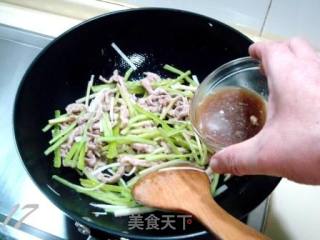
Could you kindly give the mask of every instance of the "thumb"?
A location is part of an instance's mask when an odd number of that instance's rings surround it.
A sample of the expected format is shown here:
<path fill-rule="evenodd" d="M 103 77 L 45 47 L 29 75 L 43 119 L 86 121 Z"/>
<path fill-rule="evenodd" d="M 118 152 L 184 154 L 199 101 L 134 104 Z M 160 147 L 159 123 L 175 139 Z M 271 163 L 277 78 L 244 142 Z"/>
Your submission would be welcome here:
<path fill-rule="evenodd" d="M 252 175 L 257 174 L 261 172 L 261 168 L 262 166 L 258 164 L 258 154 L 259 148 L 257 144 L 257 136 L 243 142 L 229 146 L 219 151 L 214 155 L 212 157 L 210 161 L 210 165 L 213 171 L 219 173 L 230 173 L 234 175 Z"/>

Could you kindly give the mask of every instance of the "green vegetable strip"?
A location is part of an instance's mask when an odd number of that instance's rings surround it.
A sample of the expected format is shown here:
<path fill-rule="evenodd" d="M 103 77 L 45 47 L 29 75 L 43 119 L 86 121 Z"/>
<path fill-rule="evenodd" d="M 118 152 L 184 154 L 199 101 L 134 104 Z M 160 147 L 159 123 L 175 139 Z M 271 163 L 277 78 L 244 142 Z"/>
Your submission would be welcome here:
<path fill-rule="evenodd" d="M 78 169 L 82 171 L 84 169 L 85 165 L 85 156 L 87 145 L 85 140 L 80 144 L 82 144 L 80 149 L 78 161 L 77 166 Z"/>
<path fill-rule="evenodd" d="M 165 140 L 166 142 L 174 153 L 176 154 L 180 154 L 179 150 L 178 149 L 170 138 L 163 129 L 159 129 L 159 131 L 161 135 Z"/>
<path fill-rule="evenodd" d="M 183 74 L 184 72 L 168 64 L 165 64 L 163 68 L 166 70 L 176 74 L 179 75 Z"/>
<path fill-rule="evenodd" d="M 160 119 L 160 117 L 157 117 L 157 115 L 151 112 L 149 112 L 143 109 L 143 108 L 136 104 L 134 104 L 134 107 L 136 110 L 138 112 L 153 120 L 156 124 L 160 124 L 163 128 L 163 129 L 167 131 L 172 129 L 171 128 L 164 120 Z"/>
<path fill-rule="evenodd" d="M 106 204 L 94 203 L 90 203 L 91 206 L 104 209 L 107 212 L 114 212 L 115 210 L 122 209 L 128 209 L 128 207 L 124 206 L 110 205 Z"/>
<path fill-rule="evenodd" d="M 199 162 L 200 165 L 204 165 L 205 164 L 205 160 L 204 159 L 202 146 L 199 138 L 196 133 L 195 135 L 194 133 L 194 136 L 196 140 L 197 145 L 199 152 L 200 157 Z"/>
<path fill-rule="evenodd" d="M 127 133 L 131 130 L 129 129 L 140 126 L 141 124 L 146 122 L 145 120 L 149 121 L 147 116 L 143 115 L 138 115 L 129 120 L 128 124 L 125 128 L 121 130 L 121 134 L 124 135 L 129 134 Z M 139 122 L 140 121 L 142 122 Z"/>
<path fill-rule="evenodd" d="M 170 137 L 180 134 L 184 132 L 186 132 L 186 131 L 183 126 L 182 129 L 180 126 L 180 128 L 172 130 L 167 132 L 168 137 Z"/>
<path fill-rule="evenodd" d="M 134 158 L 143 159 L 150 161 L 170 160 L 175 159 L 184 159 L 193 156 L 192 154 L 158 154 L 154 155 L 150 154 L 141 154 L 139 155 L 135 155 L 133 156 Z"/>
<path fill-rule="evenodd" d="M 133 82 L 135 81 L 129 81 L 127 82 L 126 83 L 127 88 L 129 92 L 129 93 L 134 94 L 143 94 L 145 91 L 145 89 L 141 86 L 139 81 Z M 96 93 L 104 89 L 108 89 L 112 90 L 116 88 L 116 84 L 112 83 L 107 83 L 109 84 L 103 84 L 92 86 L 91 89 L 92 92 Z M 92 96 L 91 94 L 90 96 Z"/>
<path fill-rule="evenodd" d="M 165 152 L 165 148 L 163 147 L 159 147 L 152 152 L 150 154 L 154 155 L 157 154 L 164 153 Z"/>
<path fill-rule="evenodd" d="M 143 94 L 145 93 L 145 89 L 141 86 L 135 86 L 129 87 L 130 85 L 128 86 L 128 90 L 130 94 Z M 129 81 L 128 83 L 130 83 Z"/>
<path fill-rule="evenodd" d="M 60 133 L 58 134 L 49 141 L 49 144 L 53 144 L 54 143 L 64 136 L 67 135 L 76 127 L 77 123 L 74 123 L 72 124 L 67 128 L 62 131 L 58 132 Z"/>
<path fill-rule="evenodd" d="M 179 96 L 183 96 L 191 98 L 193 95 L 194 94 L 190 91 L 185 91 L 173 89 L 171 87 L 163 86 L 165 87 L 161 87 L 169 93 L 173 95 Z"/>
<path fill-rule="evenodd" d="M 124 187 L 128 189 L 128 188 L 125 181 L 124 182 L 123 178 L 120 178 L 119 183 L 118 181 L 118 185 Z"/>
<path fill-rule="evenodd" d="M 52 119 L 51 119 L 47 122 L 52 125 L 68 121 L 68 120 L 71 118 L 66 115 L 68 114 L 64 114 L 56 118 Z"/>
<path fill-rule="evenodd" d="M 190 143 L 191 145 L 185 141 L 184 138 L 179 137 L 181 136 L 174 136 L 173 138 L 173 142 L 177 145 L 181 146 L 185 148 L 190 149 L 191 146 L 194 148 L 197 148 L 197 145 L 193 143 L 194 142 L 190 140 Z"/>
<path fill-rule="evenodd" d="M 72 183 L 56 175 L 53 175 L 52 178 L 57 181 L 66 186 L 78 192 L 89 196 L 95 199 L 109 204 L 118 205 L 130 206 L 132 207 L 136 205 L 136 203 L 132 200 L 130 200 L 123 198 L 119 195 L 115 194 L 111 192 L 103 192 L 98 190 L 92 191 L 78 185 Z"/>
<path fill-rule="evenodd" d="M 128 135 L 126 136 L 116 136 L 106 137 L 102 137 L 101 140 L 107 142 L 117 142 L 119 144 L 124 144 L 139 143 L 143 143 L 148 144 L 155 145 L 155 142 L 150 140 L 145 139 L 134 135 Z"/>
<path fill-rule="evenodd" d="M 42 132 L 46 132 L 50 130 L 51 129 L 53 125 L 49 124 L 47 124 L 42 130 Z"/>
<path fill-rule="evenodd" d="M 200 85 L 197 75 L 193 75 L 192 78 L 196 84 L 196 86 L 199 86 Z"/>
<path fill-rule="evenodd" d="M 60 117 L 61 115 L 61 111 L 59 110 L 55 110 L 54 113 L 55 119 Z"/>
<path fill-rule="evenodd" d="M 190 91 L 195 92 L 197 88 L 192 86 L 188 86 L 181 84 L 178 83 L 178 84 L 173 85 L 172 88 L 175 89 L 179 90 Z"/>
<path fill-rule="evenodd" d="M 131 126 L 132 128 L 136 128 L 141 127 L 147 124 L 152 123 L 154 123 L 152 121 L 148 120 L 144 121 L 138 122 L 137 123 L 133 123 Z"/>
<path fill-rule="evenodd" d="M 163 68 L 166 70 L 179 75 L 183 75 L 184 73 L 184 72 L 170 65 L 166 64 L 165 64 Z M 191 79 L 188 75 L 192 73 L 189 70 L 189 74 L 185 76 L 184 77 L 188 83 L 189 83 L 194 86 L 196 85 L 196 84 L 193 79 Z M 186 74 L 188 72 L 187 70 Z"/>
<path fill-rule="evenodd" d="M 126 85 L 129 92 L 129 93 L 134 94 L 141 94 L 145 93 L 145 90 L 143 86 L 141 85 L 140 81 L 129 81 L 125 82 Z"/>
<path fill-rule="evenodd" d="M 161 132 L 158 130 L 161 128 L 159 128 L 155 130 L 150 131 L 149 129 L 144 129 L 144 128 L 142 129 L 135 129 L 138 131 L 130 131 L 130 133 L 135 133 L 139 137 L 147 139 L 154 139 L 160 136 L 162 136 Z M 181 129 L 175 129 L 167 131 L 165 131 L 167 137 L 171 137 L 175 135 L 179 134 L 186 131 L 183 129 L 179 128 Z"/>
<path fill-rule="evenodd" d="M 135 122 L 137 123 L 132 123 L 129 125 L 128 123 L 127 127 L 122 130 L 121 131 L 121 135 L 124 135 L 128 134 L 129 130 L 131 132 L 132 130 L 130 129 L 136 130 L 140 130 L 137 132 L 139 132 L 138 134 L 142 132 L 145 132 L 149 130 L 147 129 L 141 128 L 137 129 L 133 129 L 133 128 L 137 128 L 142 126 L 150 122 L 150 120 L 145 120 L 147 121 Z"/>
<path fill-rule="evenodd" d="M 148 119 L 148 117 L 144 115 L 137 115 L 135 116 L 130 119 L 129 118 L 128 125 L 129 126 L 130 126 L 134 123 L 135 123 L 139 121 Z"/>
<path fill-rule="evenodd" d="M 124 82 L 127 82 L 129 79 L 134 70 L 133 68 L 129 68 L 131 69 L 127 70 L 124 76 Z"/>
<path fill-rule="evenodd" d="M 76 191 L 90 196 L 91 197 L 104 202 L 116 205 L 120 205 L 129 206 L 131 207 L 136 205 L 136 204 L 132 198 L 132 196 L 125 195 L 114 192 L 109 191 L 105 191 L 105 185 L 100 183 L 94 186 L 89 188 L 80 186 L 72 183 L 66 180 L 54 175 L 53 179 L 58 181 Z M 104 189 L 104 191 L 101 190 Z"/>
<path fill-rule="evenodd" d="M 180 137 L 175 136 L 172 141 L 173 141 L 175 145 L 178 145 L 185 148 L 190 149 L 190 147 L 187 142 Z"/>
<path fill-rule="evenodd" d="M 126 135 L 126 134 L 131 135 L 138 135 L 147 134 L 149 133 L 149 129 L 147 128 L 135 128 L 137 129 L 132 129 L 125 134 L 123 134 L 122 132 L 122 135 Z"/>
<path fill-rule="evenodd" d="M 177 79 L 182 80 L 182 79 L 186 79 L 191 73 L 191 71 L 189 70 L 185 72 L 180 75 Z M 188 80 L 187 81 L 191 84 Z M 192 82 L 194 81 L 192 80 L 191 80 Z"/>
<path fill-rule="evenodd" d="M 208 150 L 205 144 L 203 143 L 201 143 L 202 147 L 203 157 L 203 165 L 209 164 L 208 163 Z"/>
<path fill-rule="evenodd" d="M 72 165 L 73 167 L 77 167 L 81 156 L 80 157 L 81 153 L 81 152 L 86 151 L 82 149 L 85 148 L 85 144 L 86 142 L 85 140 L 81 140 L 80 142 L 79 140 L 79 144 L 74 155 L 72 159 Z"/>
<path fill-rule="evenodd" d="M 196 150 L 198 147 L 196 141 L 194 140 L 189 136 L 191 146 L 195 148 Z M 185 133 L 189 133 L 191 132 L 187 132 Z"/>
<path fill-rule="evenodd" d="M 154 88 L 158 87 L 167 86 L 171 86 L 177 83 L 183 82 L 182 81 L 182 79 L 175 78 L 177 79 L 172 79 L 162 80 L 158 82 L 154 82 L 152 83 L 152 87 L 156 87 Z"/>
<path fill-rule="evenodd" d="M 109 114 L 105 113 L 103 113 L 103 117 L 102 122 L 103 132 L 105 137 L 110 136 L 112 136 L 112 128 L 111 123 L 109 118 Z"/>
<path fill-rule="evenodd" d="M 53 164 L 55 168 L 60 168 L 61 166 L 61 154 L 60 147 L 57 147 L 54 151 L 54 162 Z M 59 127 L 57 124 L 54 128 L 54 134 L 55 136 L 59 134 Z M 60 116 L 60 114 L 61 114 L 59 110 L 56 110 L 55 112 L 55 116 L 56 118 Z"/>
<path fill-rule="evenodd" d="M 213 176 L 213 180 L 212 178 L 210 189 L 211 187 L 211 193 L 213 196 L 215 192 L 218 184 L 219 178 L 220 175 L 218 173 L 214 173 Z"/>
<path fill-rule="evenodd" d="M 57 141 L 55 143 L 45 150 L 44 154 L 47 155 L 48 155 L 54 151 L 56 149 L 68 139 L 69 135 L 67 134 L 66 134 Z"/>
<path fill-rule="evenodd" d="M 111 191 L 121 193 L 124 189 L 124 188 L 119 186 L 107 184 L 103 184 L 99 189 L 104 191 L 107 192 Z M 89 188 L 93 188 L 99 185 L 100 185 L 100 183 L 92 179 L 80 179 L 80 184 L 84 187 Z"/>
<path fill-rule="evenodd" d="M 73 168 L 77 167 L 78 161 L 80 154 L 83 144 L 83 143 L 81 140 L 80 143 L 79 141 L 75 152 L 71 161 L 71 167 Z"/>
<path fill-rule="evenodd" d="M 120 84 L 117 84 L 117 87 L 123 100 L 124 100 L 127 106 L 129 113 L 129 117 L 134 116 L 134 112 L 135 112 L 133 107 L 132 102 L 129 95 L 128 94 L 128 93 L 125 88 L 125 87 Z"/>
<path fill-rule="evenodd" d="M 149 131 L 151 130 L 145 129 L 144 129 L 146 132 L 142 134 L 137 135 L 138 137 L 146 139 L 151 139 L 155 138 L 159 136 L 161 136 L 161 134 L 159 130 L 160 129 Z"/>
<path fill-rule="evenodd" d="M 189 137 L 184 133 L 181 135 L 183 135 L 187 143 L 189 144 L 190 148 L 191 151 L 196 162 L 197 163 L 199 164 L 199 160 L 200 161 L 197 154 L 195 149 L 192 145 Z"/>
<path fill-rule="evenodd" d="M 167 107 L 163 108 L 162 112 L 160 116 L 160 119 L 164 119 L 168 113 L 172 108 L 174 104 L 175 104 L 178 99 L 177 97 L 173 99 L 169 102 L 169 103 Z"/>
<path fill-rule="evenodd" d="M 68 166 L 72 166 L 73 162 L 71 161 L 76 152 L 79 147 L 80 143 L 78 142 L 77 142 L 73 144 L 69 151 L 64 159 L 64 165 Z"/>
<path fill-rule="evenodd" d="M 101 183 L 95 180 L 91 179 L 80 179 L 80 183 L 83 187 L 90 188 L 101 186 L 98 189 L 104 192 L 111 192 L 120 193 L 123 197 L 129 199 L 127 200 L 132 200 L 132 196 L 129 189 L 126 187 L 114 185 L 108 184 L 103 184 L 100 186 L 100 185 Z"/>
<path fill-rule="evenodd" d="M 118 144 L 116 141 L 114 142 L 109 143 L 108 147 L 107 158 L 110 159 L 116 158 L 118 155 L 118 153 L 117 148 Z M 112 134 L 113 134 L 114 137 L 118 137 L 119 135 L 119 130 L 120 130 L 119 126 L 116 126 L 113 130 Z"/>
<path fill-rule="evenodd" d="M 140 81 L 128 81 L 127 83 L 126 81 L 126 86 L 129 88 L 142 87 L 143 89 L 143 86 L 142 86 Z"/>

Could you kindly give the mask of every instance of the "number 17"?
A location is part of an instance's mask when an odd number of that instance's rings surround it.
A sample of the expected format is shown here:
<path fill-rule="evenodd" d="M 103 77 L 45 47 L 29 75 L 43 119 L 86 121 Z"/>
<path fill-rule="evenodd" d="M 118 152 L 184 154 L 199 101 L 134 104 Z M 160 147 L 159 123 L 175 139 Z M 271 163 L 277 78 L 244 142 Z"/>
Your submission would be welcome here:
<path fill-rule="evenodd" d="M 21 218 L 14 226 L 14 228 L 18 229 L 22 226 L 21 225 L 26 218 L 39 208 L 39 205 L 37 204 L 25 204 L 21 209 L 21 210 L 30 208 L 30 211 L 29 211 L 23 216 Z M 12 209 L 8 215 L 3 223 L 4 226 L 6 226 L 12 218 L 15 213 L 16 213 L 20 206 L 20 204 L 16 204 Z"/>

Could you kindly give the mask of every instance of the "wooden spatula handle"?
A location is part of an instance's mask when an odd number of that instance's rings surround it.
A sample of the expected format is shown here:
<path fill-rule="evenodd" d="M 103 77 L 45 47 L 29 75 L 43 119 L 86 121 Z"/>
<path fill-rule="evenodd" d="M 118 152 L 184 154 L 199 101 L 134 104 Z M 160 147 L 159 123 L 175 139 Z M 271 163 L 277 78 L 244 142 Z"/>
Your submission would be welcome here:
<path fill-rule="evenodd" d="M 179 212 L 189 212 L 199 219 L 214 235 L 223 240 L 246 240 L 269 239 L 269 238 L 249 227 L 230 215 L 217 204 L 212 197 L 210 190 L 210 182 L 208 176 L 200 170 L 180 169 L 180 170 L 174 169 L 149 174 L 135 184 L 133 191 L 134 198 L 139 202 L 144 204 L 144 205 L 161 209 L 166 209 Z"/>
<path fill-rule="evenodd" d="M 193 209 L 193 213 L 198 219 L 201 222 L 216 236 L 224 240 L 240 240 L 245 239 L 243 240 L 256 239 L 271 239 L 266 236 L 258 232 L 252 228 L 246 225 L 240 221 L 229 214 L 217 204 L 217 203 L 210 199 L 203 199 L 202 203 L 196 205 L 198 209 Z"/>

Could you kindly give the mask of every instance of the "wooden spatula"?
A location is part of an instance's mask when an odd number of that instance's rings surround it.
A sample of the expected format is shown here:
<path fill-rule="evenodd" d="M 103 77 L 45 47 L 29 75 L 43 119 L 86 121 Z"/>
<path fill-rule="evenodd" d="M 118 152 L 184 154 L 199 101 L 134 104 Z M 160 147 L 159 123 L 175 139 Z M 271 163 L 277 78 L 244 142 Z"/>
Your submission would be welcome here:
<path fill-rule="evenodd" d="M 137 202 L 150 207 L 178 212 L 186 212 L 191 214 L 207 227 L 209 231 L 217 237 L 225 240 L 258 239 L 269 239 L 269 238 L 249 227 L 230 215 L 224 210 L 214 201 L 210 192 L 210 184 L 209 179 L 206 173 L 198 169 L 186 168 L 179 168 L 165 169 L 147 175 L 138 181 L 133 188 L 133 195 Z"/>

